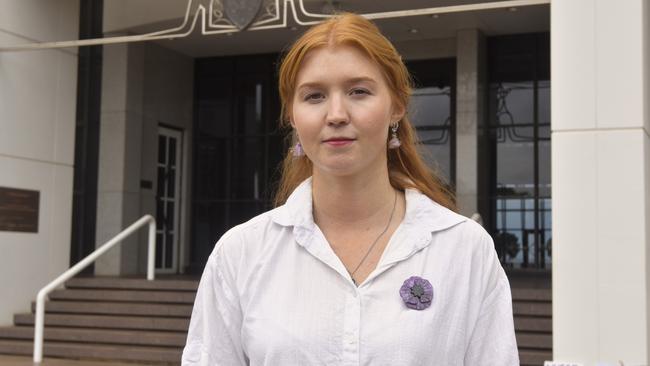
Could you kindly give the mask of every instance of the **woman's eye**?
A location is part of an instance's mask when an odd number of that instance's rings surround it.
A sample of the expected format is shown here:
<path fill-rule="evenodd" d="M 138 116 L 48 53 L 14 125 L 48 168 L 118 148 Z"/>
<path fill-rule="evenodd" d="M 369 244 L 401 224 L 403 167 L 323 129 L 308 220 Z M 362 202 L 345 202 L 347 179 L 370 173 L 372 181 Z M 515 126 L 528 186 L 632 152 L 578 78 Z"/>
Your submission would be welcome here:
<path fill-rule="evenodd" d="M 364 89 L 354 89 L 349 93 L 352 95 L 359 95 L 370 94 L 370 92 L 368 90 Z"/>
<path fill-rule="evenodd" d="M 323 94 L 321 93 L 309 93 L 311 94 L 307 94 L 304 98 L 305 101 L 318 101 L 322 99 L 323 98 Z"/>

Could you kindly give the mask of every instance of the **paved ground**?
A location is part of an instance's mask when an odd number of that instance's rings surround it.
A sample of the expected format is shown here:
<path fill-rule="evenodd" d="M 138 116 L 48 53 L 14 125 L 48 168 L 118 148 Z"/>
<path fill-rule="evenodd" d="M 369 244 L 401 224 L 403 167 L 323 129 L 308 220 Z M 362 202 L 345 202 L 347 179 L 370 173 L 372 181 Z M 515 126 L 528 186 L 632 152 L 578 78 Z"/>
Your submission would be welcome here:
<path fill-rule="evenodd" d="M 152 365 L 131 363 L 111 362 L 87 361 L 68 360 L 52 358 L 46 358 L 39 366 L 150 366 Z M 0 355 L 0 366 L 34 366 L 34 364 L 31 357 L 13 356 L 6 356 Z"/>

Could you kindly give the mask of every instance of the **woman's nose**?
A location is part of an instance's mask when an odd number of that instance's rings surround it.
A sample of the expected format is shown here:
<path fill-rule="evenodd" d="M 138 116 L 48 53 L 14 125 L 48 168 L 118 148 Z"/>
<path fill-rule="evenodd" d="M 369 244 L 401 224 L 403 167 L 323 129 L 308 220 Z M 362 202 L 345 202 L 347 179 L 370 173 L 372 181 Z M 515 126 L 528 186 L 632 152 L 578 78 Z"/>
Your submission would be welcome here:
<path fill-rule="evenodd" d="M 344 98 L 340 96 L 333 95 L 329 100 L 326 120 L 328 125 L 337 125 L 349 122 L 349 117 L 348 112 L 346 108 Z"/>

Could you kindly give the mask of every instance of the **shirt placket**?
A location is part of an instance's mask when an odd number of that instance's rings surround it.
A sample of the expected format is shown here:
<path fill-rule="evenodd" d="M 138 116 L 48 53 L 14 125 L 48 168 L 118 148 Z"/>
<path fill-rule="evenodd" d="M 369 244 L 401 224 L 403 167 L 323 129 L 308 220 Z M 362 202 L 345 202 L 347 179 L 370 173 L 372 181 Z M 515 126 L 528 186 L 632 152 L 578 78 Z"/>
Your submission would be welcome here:
<path fill-rule="evenodd" d="M 358 366 L 360 362 L 359 347 L 360 322 L 361 318 L 360 299 L 358 289 L 353 289 L 346 297 L 345 311 L 344 316 L 343 347 L 343 365 L 348 366 Z"/>

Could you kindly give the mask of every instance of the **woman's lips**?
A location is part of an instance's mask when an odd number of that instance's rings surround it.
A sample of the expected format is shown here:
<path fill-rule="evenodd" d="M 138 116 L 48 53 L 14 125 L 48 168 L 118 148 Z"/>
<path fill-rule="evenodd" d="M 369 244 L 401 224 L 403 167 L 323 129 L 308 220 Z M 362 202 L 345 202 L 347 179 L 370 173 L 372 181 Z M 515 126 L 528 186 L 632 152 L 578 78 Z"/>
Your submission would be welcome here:
<path fill-rule="evenodd" d="M 335 147 L 339 147 L 348 145 L 355 141 L 356 140 L 350 139 L 330 139 L 323 142 L 331 146 Z"/>

